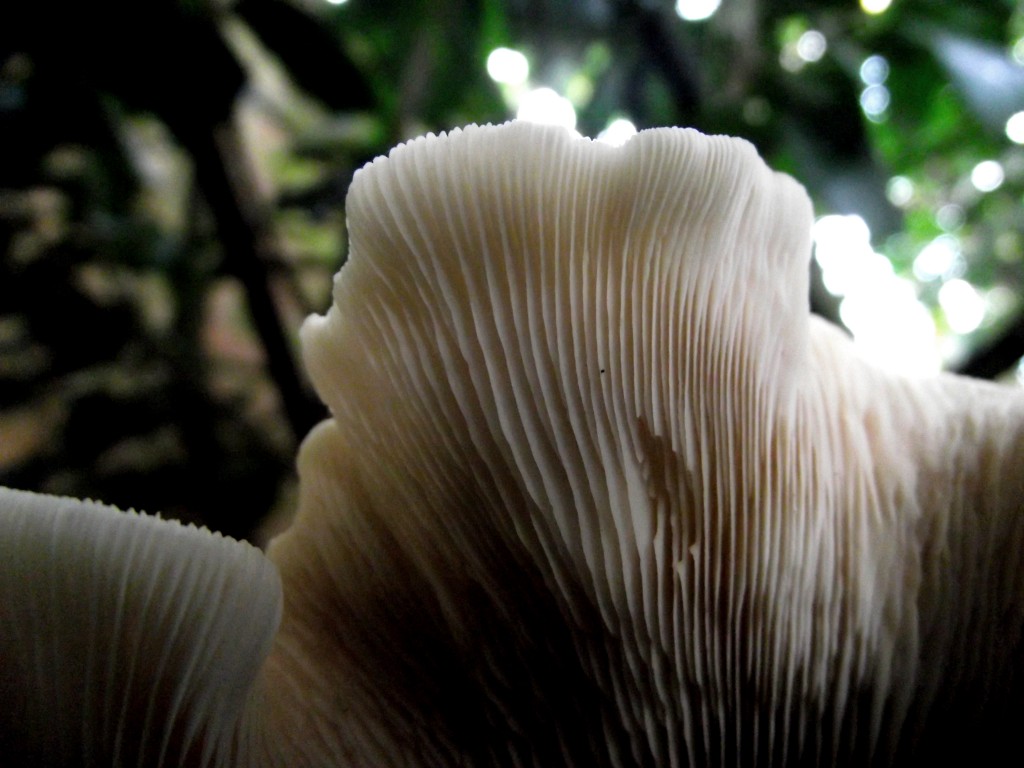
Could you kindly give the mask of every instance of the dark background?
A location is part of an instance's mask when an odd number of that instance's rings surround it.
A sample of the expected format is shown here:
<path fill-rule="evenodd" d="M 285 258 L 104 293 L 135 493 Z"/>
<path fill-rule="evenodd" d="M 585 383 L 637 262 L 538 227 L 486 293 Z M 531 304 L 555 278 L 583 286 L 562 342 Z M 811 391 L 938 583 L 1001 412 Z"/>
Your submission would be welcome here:
<path fill-rule="evenodd" d="M 813 195 L 818 214 L 859 214 L 873 246 L 848 256 L 865 277 L 843 297 L 827 290 L 813 268 L 812 306 L 826 317 L 850 320 L 865 305 L 883 340 L 901 339 L 910 325 L 934 337 L 935 360 L 952 369 L 990 378 L 1013 372 L 1024 350 L 1022 284 L 1024 150 L 1008 137 L 1007 120 L 1024 107 L 1024 16 L 1015 2 L 896 0 L 882 13 L 868 13 L 856 2 L 725 0 L 707 21 L 684 21 L 671 1 L 585 0 L 580 2 L 433 0 L 419 2 L 243 0 L 75 3 L 6 3 L 0 11 L 0 484 L 92 498 L 199 522 L 234 535 L 262 540 L 292 503 L 294 451 L 301 436 L 324 414 L 297 365 L 296 332 L 303 316 L 328 306 L 331 276 L 345 258 L 344 195 L 354 169 L 401 140 L 465 123 L 505 121 L 528 90 L 544 85 L 573 100 L 579 132 L 595 138 L 616 117 L 638 126 L 682 125 L 749 138 L 773 166 L 797 176 Z M 499 85 L 487 73 L 488 54 L 502 45 L 521 51 L 531 64 L 528 83 Z M 971 174 L 984 160 L 1000 163 L 1002 184 L 977 188 Z M 935 243 L 944 257 L 927 263 L 918 256 Z M 869 353 L 872 336 L 856 335 Z M 904 309 L 886 310 L 895 295 Z"/>

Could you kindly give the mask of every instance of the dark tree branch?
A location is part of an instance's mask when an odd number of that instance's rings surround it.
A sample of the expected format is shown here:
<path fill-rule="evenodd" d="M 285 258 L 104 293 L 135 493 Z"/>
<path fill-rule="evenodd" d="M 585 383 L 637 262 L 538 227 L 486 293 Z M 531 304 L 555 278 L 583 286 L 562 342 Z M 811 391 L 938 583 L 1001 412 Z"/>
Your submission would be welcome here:
<path fill-rule="evenodd" d="M 619 6 L 621 18 L 632 25 L 638 38 L 642 43 L 653 68 L 660 73 L 671 91 L 675 105 L 680 114 L 690 122 L 699 112 L 701 105 L 701 90 L 697 75 L 699 70 L 690 52 L 677 43 L 670 33 L 672 25 L 666 22 L 665 11 L 634 0 L 623 0 Z"/>
<path fill-rule="evenodd" d="M 273 261 L 274 248 L 272 235 L 263 204 L 257 199 L 249 163 L 234 125 L 226 120 L 208 131 L 183 138 L 194 160 L 199 187 L 212 211 L 223 254 L 225 270 L 237 278 L 244 287 L 253 321 L 266 353 L 268 370 L 278 389 L 287 419 L 296 438 L 301 439 L 324 415 L 323 410 L 302 382 L 277 308 L 270 291 L 267 264 Z"/>
<path fill-rule="evenodd" d="M 999 337 L 989 344 L 977 350 L 955 369 L 956 373 L 985 379 L 992 379 L 1013 368 L 1024 355 L 1024 314 L 1021 314 Z"/>
<path fill-rule="evenodd" d="M 125 0 L 116 0 L 94 6 L 71 6 L 73 17 L 57 27 L 57 36 L 48 35 L 53 28 L 38 11 L 34 23 L 40 47 L 51 54 L 61 52 L 80 66 L 70 74 L 118 98 L 131 109 L 151 111 L 164 121 L 193 160 L 199 189 L 212 211 L 223 252 L 225 269 L 243 283 L 255 327 L 265 349 L 269 372 L 277 386 L 290 427 L 297 438 L 303 437 L 323 412 L 301 380 L 269 286 L 267 264 L 274 250 L 267 215 L 256 195 L 251 170 L 233 123 L 234 103 L 247 77 L 218 31 L 214 20 L 201 6 L 169 0 L 135 3 Z"/>
<path fill-rule="evenodd" d="M 298 85 L 330 108 L 336 110 L 355 110 L 368 109 L 373 106 L 372 92 L 360 72 L 344 52 L 337 35 L 318 18 L 308 13 L 300 6 L 287 0 L 241 0 L 232 8 L 281 60 Z"/>

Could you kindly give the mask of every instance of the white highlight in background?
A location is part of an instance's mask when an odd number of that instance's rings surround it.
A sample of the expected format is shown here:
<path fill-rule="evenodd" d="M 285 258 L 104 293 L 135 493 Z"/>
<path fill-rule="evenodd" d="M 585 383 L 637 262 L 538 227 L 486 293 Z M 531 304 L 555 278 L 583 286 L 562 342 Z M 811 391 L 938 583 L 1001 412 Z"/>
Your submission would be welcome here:
<path fill-rule="evenodd" d="M 1005 127 L 1006 136 L 1015 143 L 1020 144 L 1024 144 L 1024 111 L 1013 114 L 1007 121 Z"/>
<path fill-rule="evenodd" d="M 971 182 L 976 189 L 981 192 L 990 192 L 999 188 L 1003 183 L 1005 176 L 1002 166 L 996 161 L 992 160 L 986 160 L 977 164 L 971 172 Z"/>
<path fill-rule="evenodd" d="M 904 176 L 894 176 L 888 182 L 886 186 L 886 193 L 887 197 L 892 204 L 898 207 L 904 207 L 914 199 L 915 189 L 913 182 L 908 178 Z"/>
<path fill-rule="evenodd" d="M 855 344 L 865 358 L 890 370 L 911 374 L 931 373 L 938 370 L 941 362 L 934 323 L 929 311 L 917 297 L 915 286 L 909 281 L 896 276 L 889 260 L 872 249 L 870 241 L 871 233 L 865 221 L 859 216 L 828 215 L 817 220 L 812 231 L 815 257 L 822 269 L 823 282 L 830 292 L 841 297 L 840 318 L 853 334 Z"/>
<path fill-rule="evenodd" d="M 916 298 L 916 289 L 909 281 L 894 277 L 869 291 L 847 296 L 840 304 L 840 317 L 853 334 L 855 345 L 866 359 L 889 370 L 912 375 L 930 374 L 940 370 L 941 362 L 934 323 L 930 311 Z"/>
<path fill-rule="evenodd" d="M 860 103 L 863 110 L 869 118 L 876 119 L 881 117 L 889 107 L 891 100 L 890 92 L 886 86 L 879 84 L 874 84 L 866 87 L 862 92 L 860 98 Z"/>
<path fill-rule="evenodd" d="M 881 85 L 887 80 L 890 70 L 888 62 L 883 56 L 875 54 L 868 57 L 863 61 L 859 70 L 859 75 L 862 81 L 866 85 Z"/>
<path fill-rule="evenodd" d="M 865 221 L 859 216 L 827 215 L 818 219 L 813 226 L 812 234 L 815 245 L 814 255 L 822 270 L 825 286 L 834 296 L 844 296 L 858 283 L 858 275 L 863 275 L 865 265 L 874 255 L 870 242 L 870 231 Z"/>
<path fill-rule="evenodd" d="M 860 0 L 861 7 L 864 12 L 873 15 L 881 14 L 888 9 L 891 5 L 892 0 Z"/>
<path fill-rule="evenodd" d="M 548 87 L 543 87 L 530 91 L 525 94 L 520 102 L 517 113 L 517 118 L 529 122 L 562 126 L 571 131 L 575 129 L 576 121 L 575 109 L 569 100 Z"/>
<path fill-rule="evenodd" d="M 824 35 L 820 31 L 812 29 L 804 32 L 797 41 L 796 46 L 797 55 L 805 62 L 812 63 L 820 61 L 827 51 L 827 41 Z"/>
<path fill-rule="evenodd" d="M 609 144 L 613 146 L 620 146 L 626 143 L 631 137 L 637 133 L 637 128 L 629 119 L 620 118 L 611 122 L 597 137 L 597 141 Z"/>
<path fill-rule="evenodd" d="M 718 9 L 722 0 L 677 0 L 675 7 L 677 15 L 682 19 L 688 21 L 702 21 L 711 17 Z"/>
<path fill-rule="evenodd" d="M 489 54 L 486 64 L 488 75 L 496 82 L 508 85 L 515 86 L 524 84 L 529 76 L 529 63 L 524 53 L 508 48 L 500 47 L 495 49 Z"/>
<path fill-rule="evenodd" d="M 954 279 L 945 283 L 940 289 L 938 295 L 939 301 L 951 330 L 959 334 L 969 334 L 979 327 L 984 319 L 987 309 L 985 300 L 970 283 L 962 279 Z"/>
<path fill-rule="evenodd" d="M 922 282 L 926 282 L 938 279 L 948 279 L 957 275 L 961 271 L 963 266 L 958 241 L 952 235 L 941 235 L 930 242 L 921 250 L 914 260 L 913 265 L 913 272 L 915 277 Z"/>

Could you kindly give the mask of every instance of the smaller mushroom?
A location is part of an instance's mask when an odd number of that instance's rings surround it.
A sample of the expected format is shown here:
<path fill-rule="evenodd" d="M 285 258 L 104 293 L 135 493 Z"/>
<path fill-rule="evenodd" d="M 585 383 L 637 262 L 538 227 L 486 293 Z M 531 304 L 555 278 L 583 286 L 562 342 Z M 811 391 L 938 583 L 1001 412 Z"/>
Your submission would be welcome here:
<path fill-rule="evenodd" d="M 259 736 L 242 728 L 241 715 L 264 695 L 255 683 L 278 626 L 281 609 L 280 583 L 276 570 L 257 549 L 191 526 L 118 510 L 95 503 L 0 489 L 0 761 L 5 766 L 125 766 L 244 765 Z"/>

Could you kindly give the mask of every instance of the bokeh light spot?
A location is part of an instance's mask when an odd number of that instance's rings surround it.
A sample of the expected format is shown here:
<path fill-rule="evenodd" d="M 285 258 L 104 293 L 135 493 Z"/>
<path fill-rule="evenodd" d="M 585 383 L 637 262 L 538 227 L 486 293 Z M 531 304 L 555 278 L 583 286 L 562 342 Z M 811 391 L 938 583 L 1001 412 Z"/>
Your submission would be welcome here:
<path fill-rule="evenodd" d="M 1007 121 L 1005 127 L 1006 136 L 1015 143 L 1020 144 L 1024 144 L 1024 111 L 1013 114 Z"/>
<path fill-rule="evenodd" d="M 504 47 L 495 48 L 489 55 L 486 64 L 488 75 L 496 82 L 508 85 L 523 85 L 529 77 L 529 62 L 524 54 L 516 50 Z"/>
<path fill-rule="evenodd" d="M 516 118 L 529 122 L 556 125 L 563 127 L 571 131 L 575 129 L 576 121 L 575 109 L 569 100 L 548 87 L 540 87 L 525 94 L 520 102 Z"/>
<path fill-rule="evenodd" d="M 938 295 L 939 301 L 951 330 L 959 334 L 967 334 L 975 330 L 981 325 L 986 313 L 986 302 L 973 285 L 962 279 L 954 279 L 945 283 L 940 289 Z"/>
<path fill-rule="evenodd" d="M 619 118 L 612 121 L 597 137 L 597 141 L 609 144 L 613 146 L 620 146 L 626 143 L 631 137 L 637 133 L 637 128 L 630 120 L 623 118 Z"/>
<path fill-rule="evenodd" d="M 797 41 L 796 46 L 797 55 L 805 62 L 812 63 L 819 61 L 823 58 L 827 50 L 827 41 L 824 35 L 820 31 L 812 29 L 804 32 Z"/>
<path fill-rule="evenodd" d="M 973 168 L 970 176 L 971 182 L 976 189 L 981 192 L 990 192 L 999 188 L 1003 182 L 1005 177 L 1004 170 L 999 162 L 992 160 L 987 160 L 979 163 Z"/>
<path fill-rule="evenodd" d="M 860 4 L 863 11 L 868 14 L 875 15 L 883 13 L 891 6 L 892 0 L 860 0 Z"/>
<path fill-rule="evenodd" d="M 718 9 L 722 0 L 677 0 L 675 7 L 677 15 L 682 19 L 688 21 L 703 21 L 710 18 Z"/>

